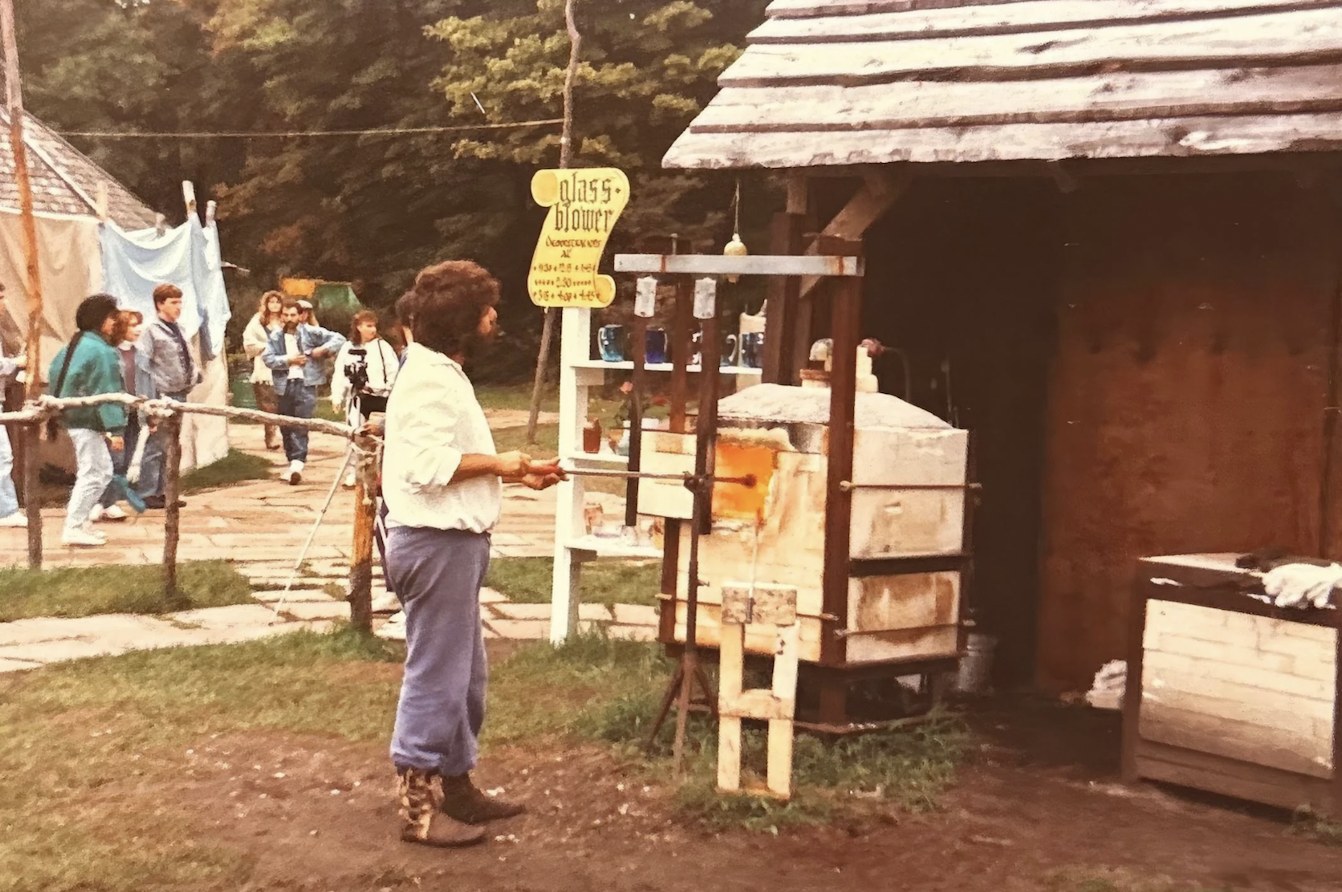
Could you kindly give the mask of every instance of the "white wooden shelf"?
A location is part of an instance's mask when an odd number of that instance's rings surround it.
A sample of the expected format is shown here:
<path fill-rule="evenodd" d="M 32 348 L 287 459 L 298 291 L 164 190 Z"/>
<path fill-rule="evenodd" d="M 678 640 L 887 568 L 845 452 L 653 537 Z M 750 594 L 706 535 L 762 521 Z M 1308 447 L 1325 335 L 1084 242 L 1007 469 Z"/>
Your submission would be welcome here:
<path fill-rule="evenodd" d="M 653 546 L 642 546 L 625 544 L 619 539 L 590 535 L 575 539 L 569 539 L 564 546 L 572 551 L 583 553 L 587 559 L 594 557 L 600 559 L 661 559 L 663 555 L 662 550 Z"/>
<path fill-rule="evenodd" d="M 599 360 L 586 360 L 572 363 L 572 368 L 598 370 L 633 370 L 633 361 L 609 362 Z M 753 376 L 762 376 L 762 369 L 737 366 L 720 366 L 719 373 L 723 375 L 731 375 L 748 377 Z M 673 363 L 648 363 L 644 367 L 647 372 L 669 372 L 673 370 Z M 701 371 L 700 366 L 692 365 L 687 367 L 687 371 L 691 373 L 697 373 Z"/>

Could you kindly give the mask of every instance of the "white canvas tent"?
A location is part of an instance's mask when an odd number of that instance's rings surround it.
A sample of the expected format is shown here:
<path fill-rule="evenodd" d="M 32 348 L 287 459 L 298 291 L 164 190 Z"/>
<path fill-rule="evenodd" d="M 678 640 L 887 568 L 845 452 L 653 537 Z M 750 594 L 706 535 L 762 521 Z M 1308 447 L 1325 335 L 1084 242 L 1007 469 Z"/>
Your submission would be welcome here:
<path fill-rule="evenodd" d="M 153 319 L 152 287 L 161 281 L 175 284 L 184 291 L 183 328 L 205 373 L 205 381 L 191 393 L 191 401 L 225 406 L 229 395 L 223 335 L 228 316 L 216 226 L 195 218 L 161 234 L 155 230 L 155 213 L 97 165 L 31 115 L 25 115 L 24 135 L 34 199 L 43 297 L 41 374 L 44 380 L 52 357 L 73 336 L 75 307 L 88 295 L 107 290 L 125 307 L 136 309 Z M 0 333 L 9 349 L 22 345 L 29 325 L 26 268 L 13 157 L 8 140 L 0 139 L 0 277 L 8 298 L 0 315 Z M 190 415 L 183 421 L 183 470 L 212 463 L 228 453 L 227 419 Z M 107 192 L 107 221 L 100 221 L 97 196 Z M 64 465 L 67 461 L 54 454 L 43 458 Z M 0 110 L 0 121 L 8 125 L 7 115 Z"/>

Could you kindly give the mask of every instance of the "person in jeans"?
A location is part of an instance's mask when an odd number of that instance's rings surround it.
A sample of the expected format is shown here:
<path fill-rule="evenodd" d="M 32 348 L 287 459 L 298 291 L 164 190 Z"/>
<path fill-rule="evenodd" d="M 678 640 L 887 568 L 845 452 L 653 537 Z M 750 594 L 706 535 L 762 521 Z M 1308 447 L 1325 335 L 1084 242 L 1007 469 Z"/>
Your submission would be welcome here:
<path fill-rule="evenodd" d="M 189 391 L 203 380 L 201 371 L 193 359 L 186 339 L 178 323 L 183 309 L 183 292 L 172 284 L 161 284 L 154 289 L 153 296 L 157 319 L 145 327 L 138 346 L 149 367 L 155 391 L 160 397 L 186 403 Z M 171 426 L 165 424 L 151 425 L 141 464 L 141 470 L 136 490 L 148 508 L 160 509 L 165 507 L 163 490 L 166 441 Z M 184 506 L 185 501 L 179 501 L 179 507 Z"/>
<path fill-rule="evenodd" d="M 113 468 L 111 452 L 126 448 L 123 437 L 127 421 L 127 409 L 120 403 L 106 403 L 97 406 L 67 409 L 60 417 L 74 445 L 77 465 L 76 480 L 69 499 L 61 540 L 63 545 L 93 547 L 106 545 L 106 537 L 93 530 L 89 522 L 90 513 L 112 480 Z M 72 341 L 58 352 L 50 366 L 51 395 L 57 397 L 83 397 L 122 392 L 124 387 L 121 360 L 117 351 L 109 342 L 118 323 L 118 308 L 114 298 L 105 294 L 96 294 L 84 300 L 76 311 L 77 333 Z"/>
<path fill-rule="evenodd" d="M 485 712 L 486 662 L 478 598 L 490 557 L 490 533 L 502 510 L 502 482 L 518 482 L 538 491 L 554 485 L 564 476 L 557 462 L 534 462 L 520 451 L 497 455 L 489 426 L 462 364 L 496 338 L 499 282 L 477 264 L 450 260 L 419 272 L 415 282 L 413 337 L 387 407 L 383 491 L 388 507 L 388 555 L 397 590 L 405 609 L 407 656 L 390 751 L 398 783 L 401 840 L 429 846 L 461 846 L 483 841 L 482 824 L 522 813 L 523 806 L 485 795 L 471 781 Z"/>
<path fill-rule="evenodd" d="M 134 310 L 121 310 L 111 341 L 118 346 L 125 393 L 153 399 L 155 394 L 152 376 L 147 361 L 139 351 L 138 344 L 143 332 L 144 319 L 142 314 Z M 142 431 L 148 428 L 148 420 L 142 409 L 128 410 L 124 449 L 112 453 L 114 474 L 122 477 L 126 475 Z M 118 482 L 111 483 L 90 515 L 91 522 L 123 521 L 129 516 L 117 504 L 125 495 Z"/>
<path fill-rule="evenodd" d="M 315 409 L 317 388 L 327 382 L 321 358 L 336 354 L 345 343 L 345 338 L 339 334 L 319 327 L 300 323 L 300 312 L 297 302 L 286 299 L 282 311 L 282 328 L 270 335 L 261 361 L 272 371 L 274 389 L 278 397 L 279 414 L 310 420 Z M 308 451 L 308 430 L 303 426 L 282 426 L 281 433 L 286 456 L 290 463 L 284 478 L 293 486 L 300 482 Z"/>
<path fill-rule="evenodd" d="M 12 479 L 13 461 L 13 454 L 8 434 L 4 426 L 0 425 L 0 528 L 26 528 L 27 522 L 26 514 L 20 511 L 15 487 Z M 26 368 L 26 358 L 23 354 L 12 358 L 6 358 L 2 343 L 0 345 L 0 403 L 3 402 L 4 393 L 10 382 L 20 370 Z M 0 308 L 2 308 L 5 295 L 3 284 L 0 284 Z"/>
<path fill-rule="evenodd" d="M 243 346 L 247 357 L 253 361 L 253 369 L 250 378 L 256 405 L 259 410 L 273 414 L 278 411 L 278 399 L 274 389 L 271 372 L 261 360 L 261 355 L 265 350 L 270 334 L 282 327 L 281 318 L 284 295 L 277 291 L 268 291 L 263 296 L 257 313 L 248 324 L 243 334 Z M 278 426 L 266 424 L 264 428 L 265 445 L 268 450 L 278 450 L 281 445 Z"/>

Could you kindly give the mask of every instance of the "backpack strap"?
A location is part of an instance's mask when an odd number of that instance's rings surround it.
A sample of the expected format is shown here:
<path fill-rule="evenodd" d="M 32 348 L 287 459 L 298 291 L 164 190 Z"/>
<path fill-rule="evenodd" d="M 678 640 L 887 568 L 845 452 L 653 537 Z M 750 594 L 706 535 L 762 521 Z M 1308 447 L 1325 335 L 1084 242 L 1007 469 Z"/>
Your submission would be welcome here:
<path fill-rule="evenodd" d="M 79 331 L 68 345 L 64 359 L 53 390 L 53 396 L 59 399 L 74 354 L 84 334 L 83 330 Z M 56 440 L 57 432 L 57 419 L 53 417 L 47 421 L 48 441 Z"/>

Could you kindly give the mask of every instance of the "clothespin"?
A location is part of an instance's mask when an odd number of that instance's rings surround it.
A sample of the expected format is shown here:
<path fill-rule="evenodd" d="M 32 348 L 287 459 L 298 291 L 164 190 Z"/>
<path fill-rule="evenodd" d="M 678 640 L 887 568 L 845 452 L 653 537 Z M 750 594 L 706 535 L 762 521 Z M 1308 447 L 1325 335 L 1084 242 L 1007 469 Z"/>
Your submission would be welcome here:
<path fill-rule="evenodd" d="M 155 228 L 158 235 L 163 236 L 166 232 L 166 216 L 160 212 L 155 215 Z"/>
<path fill-rule="evenodd" d="M 106 181 L 100 180 L 97 185 L 95 200 L 97 217 L 100 223 L 105 223 L 108 218 L 109 197 L 108 188 Z"/>
<path fill-rule="evenodd" d="M 182 185 L 183 197 L 187 215 L 189 216 L 196 213 L 196 198 L 193 184 L 189 181 L 183 181 Z"/>
<path fill-rule="evenodd" d="M 207 227 L 214 225 L 216 216 L 217 206 L 217 201 L 211 200 L 207 202 L 206 208 L 205 223 Z"/>

